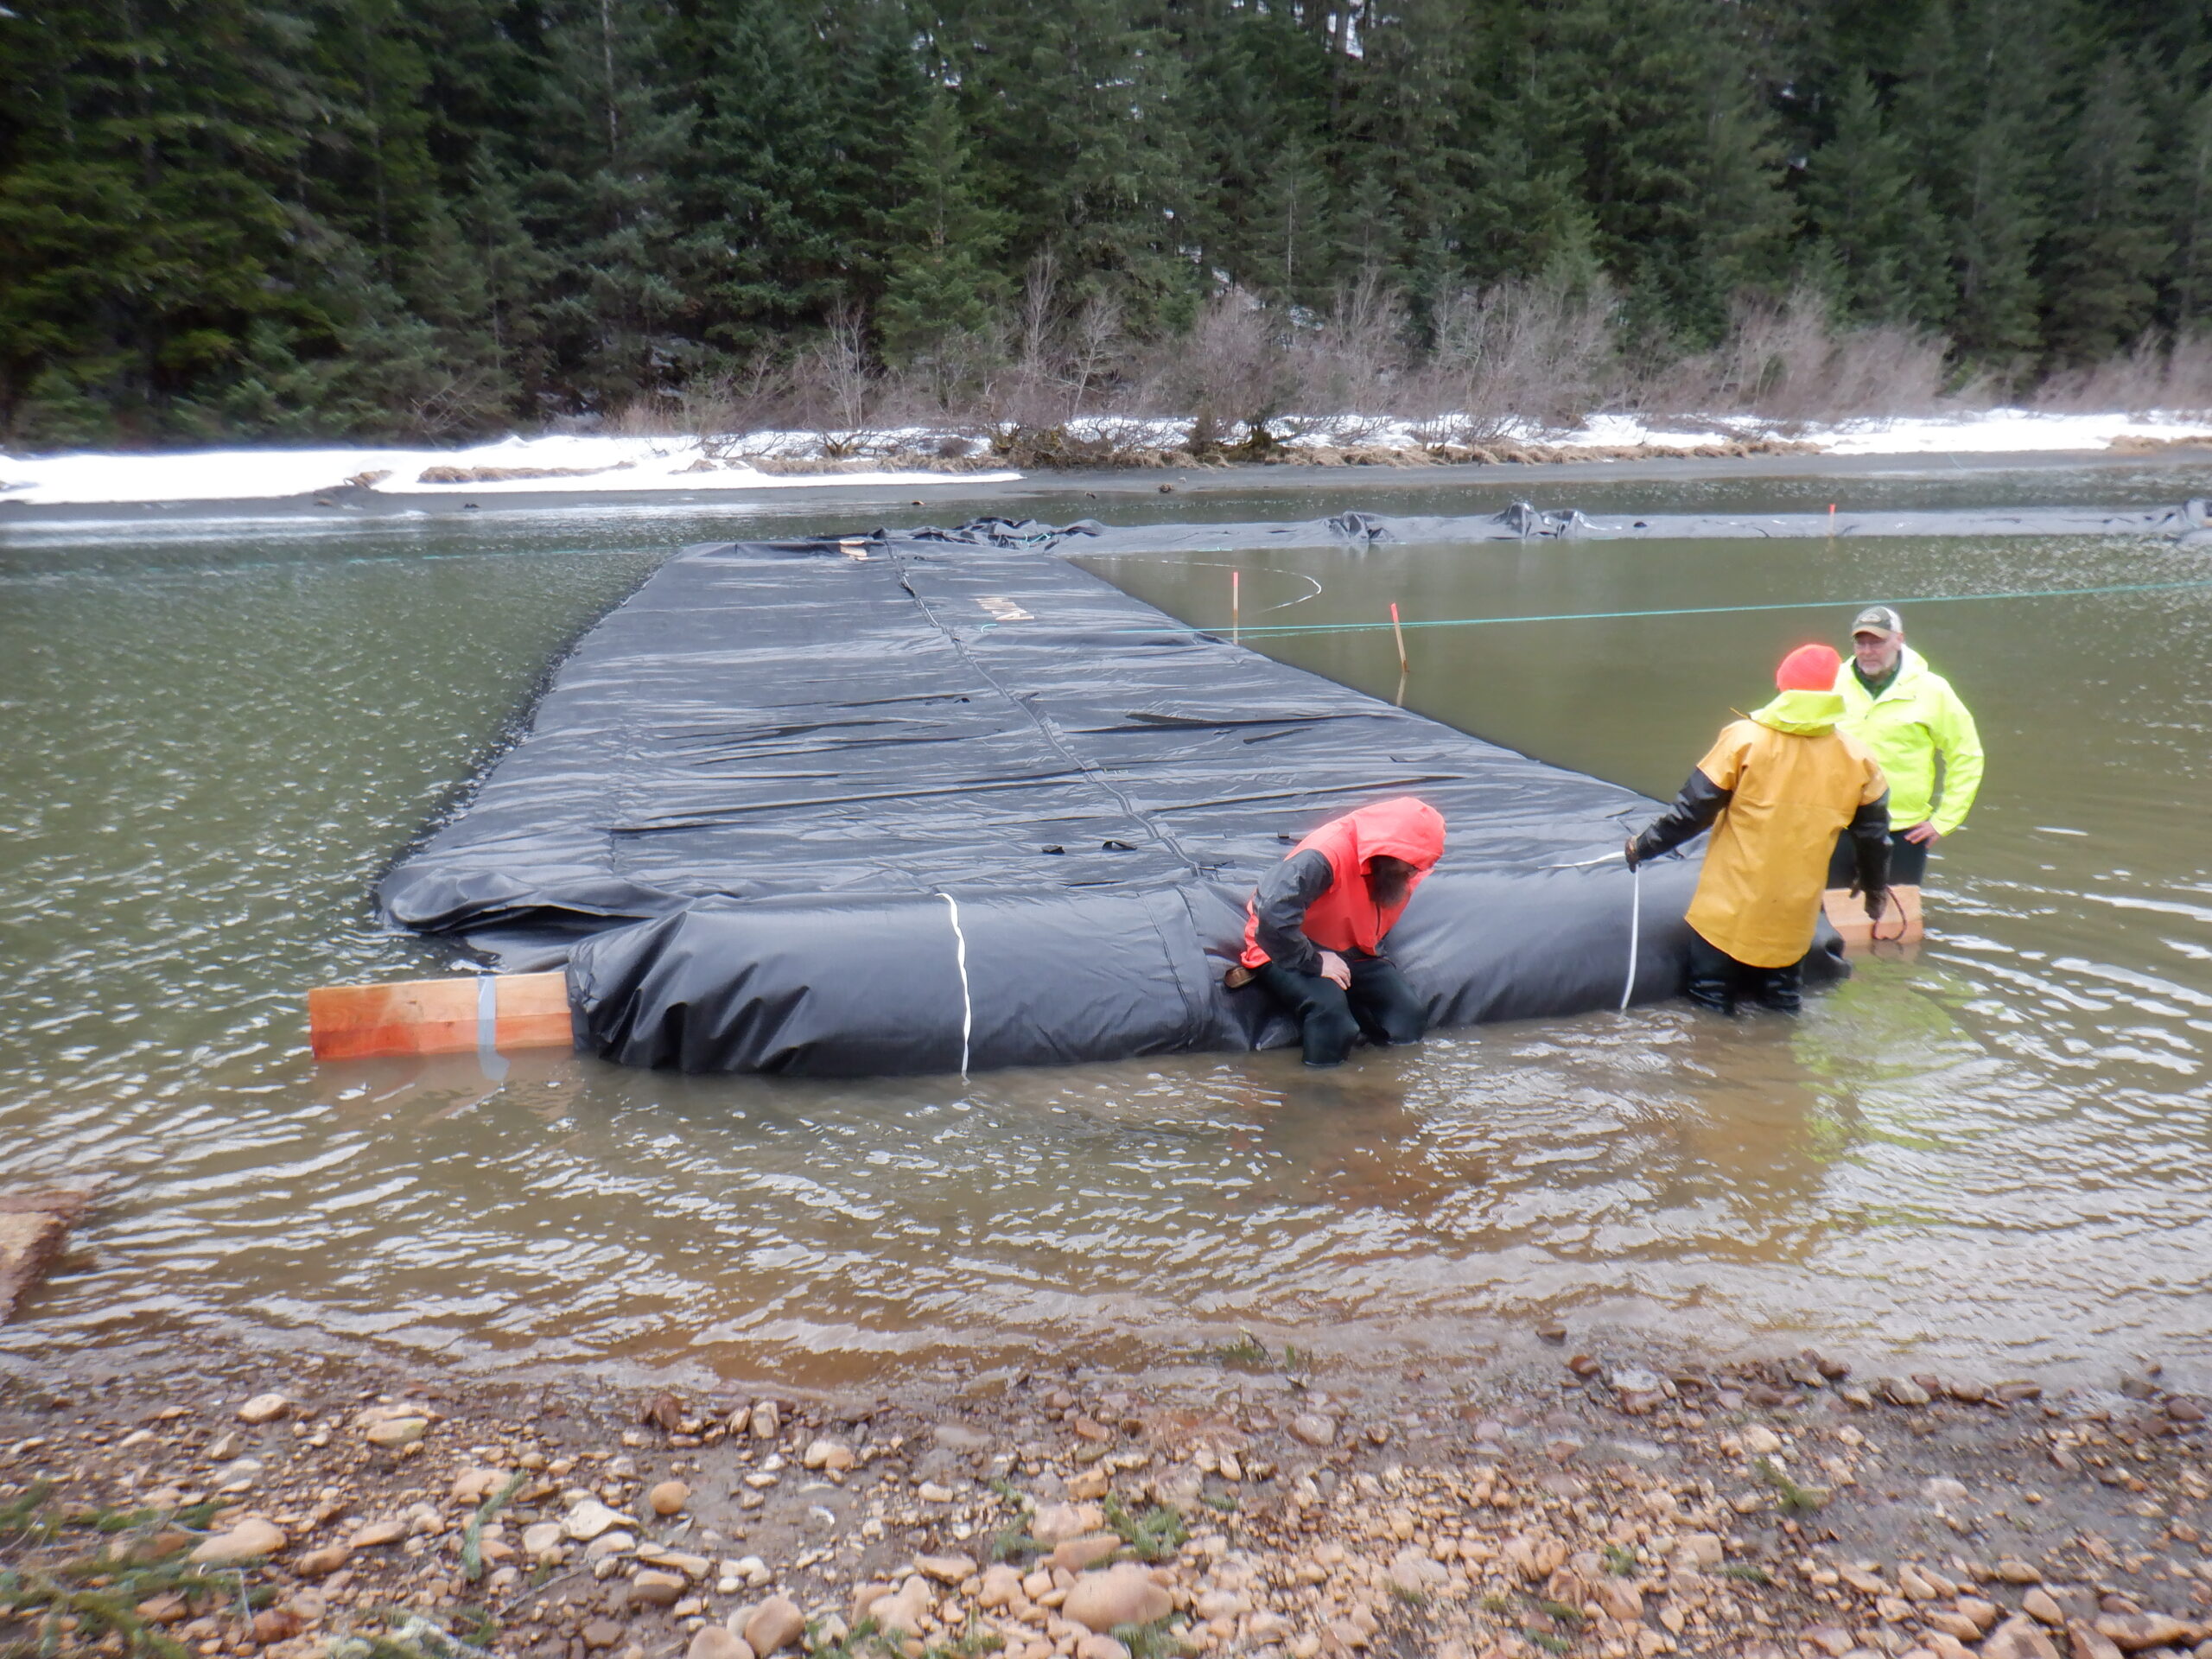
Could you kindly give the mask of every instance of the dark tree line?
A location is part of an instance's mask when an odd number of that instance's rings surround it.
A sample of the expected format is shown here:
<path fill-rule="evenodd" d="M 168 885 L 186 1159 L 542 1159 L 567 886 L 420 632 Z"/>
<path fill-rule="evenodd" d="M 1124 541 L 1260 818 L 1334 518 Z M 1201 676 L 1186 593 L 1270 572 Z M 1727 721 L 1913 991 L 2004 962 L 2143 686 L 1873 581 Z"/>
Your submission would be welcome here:
<path fill-rule="evenodd" d="M 12 0 L 0 20 L 0 437 L 16 443 L 216 436 L 475 433 L 736 379 L 804 347 L 957 375 L 1040 329 L 1158 343 L 1189 328 L 1207 296 L 1232 282 L 1294 321 L 1363 278 L 1389 285 L 1417 337 L 1452 294 L 1509 281 L 1603 282 L 1637 350 L 1662 358 L 1711 346 L 1745 296 L 1818 290 L 1840 321 L 1904 324 L 1946 337 L 1957 365 L 2019 378 L 2095 360 L 2205 321 L 2212 293 L 2212 0 Z"/>

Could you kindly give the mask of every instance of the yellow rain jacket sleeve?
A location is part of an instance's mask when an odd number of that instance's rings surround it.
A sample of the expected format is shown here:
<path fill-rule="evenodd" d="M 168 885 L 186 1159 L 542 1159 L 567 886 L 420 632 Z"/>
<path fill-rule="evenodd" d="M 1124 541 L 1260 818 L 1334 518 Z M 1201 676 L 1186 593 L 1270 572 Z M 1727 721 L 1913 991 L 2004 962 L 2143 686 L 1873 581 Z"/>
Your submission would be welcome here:
<path fill-rule="evenodd" d="M 1976 797 L 1984 773 L 1984 755 L 1974 720 L 1951 685 L 1909 646 L 1903 648 L 1897 675 L 1878 698 L 1870 695 L 1847 659 L 1835 683 L 1846 707 L 1838 727 L 1869 748 L 1890 781 L 1891 823 L 1899 830 L 1931 821 L 1940 835 L 1949 836 L 1961 826 Z M 1942 760 L 1940 799 L 1936 762 Z"/>
<path fill-rule="evenodd" d="M 1834 693 L 1785 692 L 1752 717 L 1726 726 L 1697 769 L 1729 798 L 1713 826 L 1688 922 L 1703 938 L 1737 961 L 1758 968 L 1781 968 L 1800 961 L 1813 944 L 1828 862 L 1838 836 L 1862 808 L 1878 802 L 1891 787 L 1881 767 L 1860 741 L 1834 728 L 1838 700 Z"/>

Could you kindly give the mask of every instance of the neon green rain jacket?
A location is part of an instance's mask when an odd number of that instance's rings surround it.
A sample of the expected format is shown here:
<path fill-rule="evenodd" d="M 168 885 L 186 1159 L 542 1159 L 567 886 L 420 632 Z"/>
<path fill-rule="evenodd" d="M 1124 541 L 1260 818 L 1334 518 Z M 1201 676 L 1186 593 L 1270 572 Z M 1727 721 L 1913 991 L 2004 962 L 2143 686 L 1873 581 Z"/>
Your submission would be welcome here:
<path fill-rule="evenodd" d="M 1834 688 L 1846 702 L 1838 728 L 1859 739 L 1872 753 L 1891 783 L 1891 823 L 1899 831 L 1928 820 L 1945 836 L 1956 831 L 1967 816 L 1983 779 L 1984 754 L 1974 718 L 1949 684 L 1908 645 L 1904 647 L 1896 677 L 1878 699 L 1870 696 L 1846 657 Z M 1937 802 L 1937 754 L 1944 763 L 1940 798 Z"/>

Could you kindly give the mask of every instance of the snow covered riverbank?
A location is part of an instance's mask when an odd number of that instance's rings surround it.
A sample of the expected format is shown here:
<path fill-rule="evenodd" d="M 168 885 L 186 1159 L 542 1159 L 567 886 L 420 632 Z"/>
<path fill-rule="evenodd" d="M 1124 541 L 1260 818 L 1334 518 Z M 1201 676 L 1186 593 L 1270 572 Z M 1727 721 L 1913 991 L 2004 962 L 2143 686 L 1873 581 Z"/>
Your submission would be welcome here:
<path fill-rule="evenodd" d="M 41 505 L 277 499 L 357 486 L 383 493 L 476 496 L 518 493 L 626 493 L 672 491 L 749 491 L 823 485 L 925 485 L 948 481 L 948 472 L 881 468 L 799 474 L 763 470 L 753 460 L 721 457 L 721 445 L 689 437 L 620 437 L 568 435 L 506 440 L 461 450 L 397 448 L 248 448 L 137 454 L 74 454 L 28 457 L 0 454 L 0 501 Z M 969 482 L 1014 481 L 1018 472 L 963 471 L 957 475 Z"/>
<path fill-rule="evenodd" d="M 1014 482 L 1022 472 L 994 466 L 990 445 L 974 435 L 913 428 L 858 435 L 778 432 L 734 438 L 569 435 L 512 438 L 457 451 L 416 448 L 259 448 L 130 454 L 0 454 L 0 504 L 45 506 L 289 499 L 348 489 L 420 498 L 551 493 L 597 496 Z M 1600 414 L 1573 431 L 1507 430 L 1465 453 L 1471 441 L 1440 438 L 1453 423 L 1389 416 L 1288 417 L 1271 424 L 1274 459 L 1340 464 L 1402 464 L 1491 458 L 1572 461 L 1714 454 L 1716 445 L 1849 457 L 2140 452 L 2212 440 L 2212 420 L 2162 414 L 2063 414 L 2005 409 L 1949 415 L 1859 420 L 1821 428 L 1739 416 L 1689 420 Z M 1190 465 L 1187 420 L 1103 416 L 1067 423 L 1067 454 L 1107 465 Z"/>

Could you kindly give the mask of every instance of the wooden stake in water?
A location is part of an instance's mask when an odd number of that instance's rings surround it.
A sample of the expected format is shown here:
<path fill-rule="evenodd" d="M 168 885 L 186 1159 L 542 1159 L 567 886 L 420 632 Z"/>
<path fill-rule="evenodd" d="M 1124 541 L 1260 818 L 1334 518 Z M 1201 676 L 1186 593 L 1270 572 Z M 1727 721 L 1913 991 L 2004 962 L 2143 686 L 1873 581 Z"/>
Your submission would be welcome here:
<path fill-rule="evenodd" d="M 1240 626 L 1241 571 L 1232 569 L 1231 584 L 1232 643 L 1236 643 Z"/>
<path fill-rule="evenodd" d="M 1828 534 L 1832 538 L 1835 533 L 1837 505 L 1832 502 L 1828 505 Z"/>
<path fill-rule="evenodd" d="M 1398 707 L 1403 706 L 1408 675 L 1408 665 L 1398 604 L 1394 601 L 1389 607 L 1401 671 L 1395 702 Z"/>

